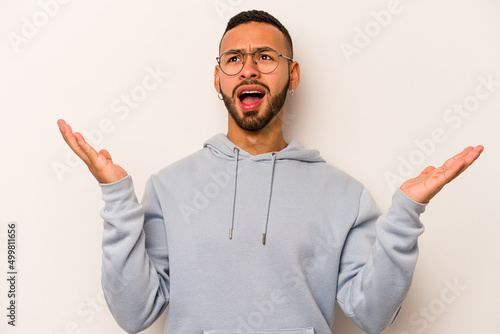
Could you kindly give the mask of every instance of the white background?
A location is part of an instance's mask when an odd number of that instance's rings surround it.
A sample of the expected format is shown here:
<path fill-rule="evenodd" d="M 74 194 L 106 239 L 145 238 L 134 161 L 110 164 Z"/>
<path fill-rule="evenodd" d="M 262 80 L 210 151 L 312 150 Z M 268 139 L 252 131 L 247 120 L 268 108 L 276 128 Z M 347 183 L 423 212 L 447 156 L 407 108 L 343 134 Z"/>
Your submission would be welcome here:
<path fill-rule="evenodd" d="M 398 319 L 387 333 L 397 334 L 432 333 L 497 333 L 500 324 L 497 312 L 500 308 L 498 186 L 500 103 L 500 2 L 492 0 L 352 1 L 244 1 L 240 0 L 202 1 L 70 1 L 66 3 L 44 0 L 0 1 L 0 247 L 2 277 L 6 276 L 6 233 L 8 221 L 18 223 L 18 270 L 17 327 L 6 326 L 7 282 L 3 277 L 0 282 L 1 332 L 46 334 L 77 333 L 122 333 L 101 299 L 100 278 L 102 221 L 98 213 L 103 205 L 98 186 L 84 165 L 76 165 L 59 133 L 56 120 L 63 117 L 75 129 L 93 134 L 98 148 L 107 148 L 117 162 L 133 176 L 139 198 L 147 178 L 164 166 L 201 148 L 204 141 L 215 133 L 226 131 L 227 113 L 213 87 L 213 72 L 220 38 L 228 19 L 239 11 L 256 8 L 270 11 L 289 29 L 295 44 L 295 58 L 301 63 L 302 81 L 293 98 L 287 101 L 287 128 L 308 147 L 318 149 L 328 162 L 343 169 L 367 185 L 384 212 L 388 208 L 393 191 L 387 178 L 388 173 L 417 175 L 426 165 L 437 165 L 469 145 L 483 144 L 486 150 L 478 161 L 434 199 L 422 217 L 426 230 L 419 242 L 421 251 L 412 288 Z M 169 73 L 126 115 L 114 112 L 113 104 L 125 94 L 140 93 L 148 67 Z M 337 310 L 334 333 L 362 333 Z M 374 18 L 390 6 L 394 11 L 382 26 Z M 471 111 L 461 116 L 448 109 L 466 102 Z M 162 333 L 164 315 L 145 333 Z M 101 137 L 95 130 L 101 122 L 110 122 Z M 441 131 L 439 143 L 429 144 L 434 130 Z M 490 91 L 481 86 L 481 79 L 495 82 Z M 357 51 L 349 56 L 341 51 L 348 44 Z M 52 3 L 48 10 L 51 15 L 44 14 L 42 3 Z M 475 97 L 477 87 L 483 99 Z M 35 22 L 35 29 L 26 28 Z"/>

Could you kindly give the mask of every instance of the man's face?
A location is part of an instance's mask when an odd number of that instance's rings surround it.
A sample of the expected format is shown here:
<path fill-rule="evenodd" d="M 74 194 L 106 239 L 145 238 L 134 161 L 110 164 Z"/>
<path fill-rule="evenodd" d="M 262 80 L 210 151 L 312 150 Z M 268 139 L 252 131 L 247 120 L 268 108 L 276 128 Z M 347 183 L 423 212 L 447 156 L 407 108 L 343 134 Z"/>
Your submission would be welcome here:
<path fill-rule="evenodd" d="M 246 55 L 243 69 L 237 75 L 229 76 L 222 72 L 217 65 L 215 75 L 215 85 L 217 90 L 221 90 L 228 112 L 239 127 L 248 131 L 257 131 L 265 127 L 283 108 L 290 81 L 290 72 L 289 61 L 281 57 L 277 69 L 271 73 L 265 74 L 260 73 L 253 63 L 252 55 Z M 242 53 L 253 53 L 265 48 L 271 48 L 287 56 L 285 38 L 277 28 L 269 24 L 252 22 L 240 25 L 228 31 L 221 42 L 220 54 L 229 51 L 238 51 Z M 245 92 L 253 92 L 252 95 Z"/>

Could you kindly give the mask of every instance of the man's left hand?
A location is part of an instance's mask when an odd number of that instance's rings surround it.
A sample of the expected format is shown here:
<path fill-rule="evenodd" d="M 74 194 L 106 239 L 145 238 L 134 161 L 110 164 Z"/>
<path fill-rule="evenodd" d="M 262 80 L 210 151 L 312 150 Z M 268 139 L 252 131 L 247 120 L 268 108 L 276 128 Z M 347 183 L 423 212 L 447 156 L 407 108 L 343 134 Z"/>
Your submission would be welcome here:
<path fill-rule="evenodd" d="M 448 183 L 458 176 L 465 170 L 477 159 L 484 149 L 481 145 L 474 147 L 467 147 L 460 153 L 447 160 L 442 166 L 437 168 L 430 166 L 424 169 L 418 177 L 408 180 L 401 185 L 400 189 L 409 197 L 415 201 L 421 203 L 427 203 Z"/>

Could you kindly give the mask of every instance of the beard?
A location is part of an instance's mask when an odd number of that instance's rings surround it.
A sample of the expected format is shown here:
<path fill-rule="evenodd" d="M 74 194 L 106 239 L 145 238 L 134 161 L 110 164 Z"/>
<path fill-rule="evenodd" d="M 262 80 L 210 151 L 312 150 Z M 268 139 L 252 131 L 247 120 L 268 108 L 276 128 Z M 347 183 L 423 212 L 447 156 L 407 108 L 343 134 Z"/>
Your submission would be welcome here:
<path fill-rule="evenodd" d="M 268 86 L 253 80 L 239 84 L 233 90 L 232 97 L 227 96 L 221 91 L 224 103 L 229 113 L 237 125 L 243 130 L 255 132 L 264 128 L 278 115 L 284 104 L 286 99 L 286 96 L 290 80 L 290 77 L 287 83 L 283 89 L 275 96 L 269 94 L 270 91 Z M 246 111 L 240 116 L 237 109 L 238 99 L 236 96 L 236 90 L 242 85 L 259 85 L 265 88 L 267 93 L 263 98 L 268 98 L 268 104 L 264 111 L 259 116 L 260 106 L 254 110 L 250 111 Z"/>

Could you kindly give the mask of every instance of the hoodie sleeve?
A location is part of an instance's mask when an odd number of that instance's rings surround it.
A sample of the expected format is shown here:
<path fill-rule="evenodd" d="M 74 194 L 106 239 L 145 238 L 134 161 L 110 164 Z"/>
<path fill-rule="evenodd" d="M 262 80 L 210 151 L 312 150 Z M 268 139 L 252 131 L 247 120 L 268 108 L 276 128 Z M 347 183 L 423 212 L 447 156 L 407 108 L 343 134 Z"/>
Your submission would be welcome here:
<path fill-rule="evenodd" d="M 399 189 L 394 193 L 392 204 L 386 215 L 381 215 L 373 199 L 365 188 L 360 197 L 358 216 L 348 235 L 343 249 L 339 273 L 338 292 L 337 299 L 345 314 L 360 328 L 368 333 L 379 333 L 388 328 L 396 316 L 409 290 L 418 256 L 417 238 L 425 230 L 419 219 L 419 215 L 424 212 L 426 204 L 417 203 L 408 197 Z"/>
<path fill-rule="evenodd" d="M 111 184 L 100 184 L 105 205 L 101 212 L 101 216 L 104 220 L 102 270 L 102 286 L 105 298 L 112 314 L 120 326 L 129 333 L 136 333 L 148 327 L 160 316 L 167 306 L 169 301 L 169 267 L 165 228 L 160 205 L 156 196 L 152 179 L 148 180 L 143 201 L 140 205 L 135 195 L 131 177 L 127 176 L 123 179 Z"/>

